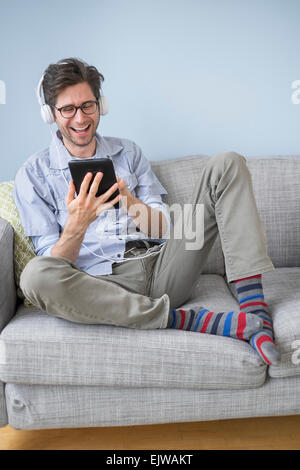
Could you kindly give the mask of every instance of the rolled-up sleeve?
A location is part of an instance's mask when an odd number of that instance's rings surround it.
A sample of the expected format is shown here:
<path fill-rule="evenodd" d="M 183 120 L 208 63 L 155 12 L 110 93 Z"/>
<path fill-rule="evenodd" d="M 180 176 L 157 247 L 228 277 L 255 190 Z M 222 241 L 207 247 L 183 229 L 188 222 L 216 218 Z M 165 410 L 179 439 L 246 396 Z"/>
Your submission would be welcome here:
<path fill-rule="evenodd" d="M 144 199 L 150 196 L 156 196 L 158 195 L 163 196 L 167 194 L 167 192 L 158 179 L 152 170 L 150 163 L 144 155 L 140 147 L 135 144 L 134 158 L 133 163 L 133 170 L 138 180 L 138 185 L 135 189 L 137 197 L 142 201 L 146 203 Z"/>
<path fill-rule="evenodd" d="M 54 245 L 58 241 L 59 237 L 57 234 L 51 234 L 47 236 L 33 236 L 31 237 L 35 250 L 36 255 L 39 256 L 51 256 L 51 250 Z"/>
<path fill-rule="evenodd" d="M 49 189 L 44 177 L 36 174 L 32 167 L 23 165 L 18 171 L 16 175 L 13 194 L 14 198 L 26 236 L 39 236 L 52 234 L 52 236 L 57 235 L 59 238 L 60 229 L 55 214 L 55 208 L 51 204 Z"/>
<path fill-rule="evenodd" d="M 163 235 L 162 239 L 165 239 L 169 237 L 171 223 L 169 213 L 167 206 L 163 201 L 163 196 L 168 194 L 154 173 L 150 163 L 144 155 L 140 147 L 135 144 L 135 154 L 133 168 L 135 174 L 137 178 L 138 184 L 135 190 L 137 198 L 139 199 L 147 205 L 162 212 L 166 218 L 167 224 L 167 232 Z"/>

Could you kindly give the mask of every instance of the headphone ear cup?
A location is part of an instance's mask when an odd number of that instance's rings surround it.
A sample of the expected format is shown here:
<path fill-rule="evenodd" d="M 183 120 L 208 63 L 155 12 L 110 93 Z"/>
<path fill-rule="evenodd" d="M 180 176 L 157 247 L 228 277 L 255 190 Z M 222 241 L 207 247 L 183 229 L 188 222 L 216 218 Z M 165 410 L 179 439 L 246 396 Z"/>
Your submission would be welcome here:
<path fill-rule="evenodd" d="M 105 96 L 100 96 L 99 101 L 98 99 L 99 103 L 100 111 L 100 115 L 104 115 L 108 114 L 109 110 L 109 106 L 108 101 Z"/>
<path fill-rule="evenodd" d="M 48 124 L 53 124 L 55 121 L 54 115 L 49 105 L 44 104 L 44 105 L 41 106 L 41 116 L 44 122 Z"/>

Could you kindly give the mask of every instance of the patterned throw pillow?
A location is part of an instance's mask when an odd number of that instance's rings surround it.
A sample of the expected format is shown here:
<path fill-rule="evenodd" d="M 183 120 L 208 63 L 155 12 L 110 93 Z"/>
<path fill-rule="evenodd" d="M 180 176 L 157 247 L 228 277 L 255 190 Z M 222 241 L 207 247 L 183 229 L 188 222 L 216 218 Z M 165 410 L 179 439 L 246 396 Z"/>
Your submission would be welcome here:
<path fill-rule="evenodd" d="M 24 231 L 16 205 L 13 196 L 14 181 L 11 181 L 0 183 L 0 217 L 8 221 L 14 229 L 14 260 L 15 280 L 17 288 L 17 296 L 24 300 L 24 296 L 19 285 L 20 277 L 21 273 L 28 262 L 35 256 L 34 247 L 30 237 L 25 236 Z M 28 301 L 25 299 L 25 304 L 29 305 Z"/>

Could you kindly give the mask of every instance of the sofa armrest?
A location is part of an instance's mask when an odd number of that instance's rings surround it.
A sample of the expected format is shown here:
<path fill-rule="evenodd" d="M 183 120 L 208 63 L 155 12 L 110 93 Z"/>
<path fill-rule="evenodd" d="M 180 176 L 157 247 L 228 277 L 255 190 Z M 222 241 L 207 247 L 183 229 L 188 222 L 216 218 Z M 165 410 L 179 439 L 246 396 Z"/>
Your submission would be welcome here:
<path fill-rule="evenodd" d="M 0 291 L 0 332 L 15 314 L 16 304 L 16 289 L 14 275 L 14 230 L 10 223 L 0 217 Z"/>

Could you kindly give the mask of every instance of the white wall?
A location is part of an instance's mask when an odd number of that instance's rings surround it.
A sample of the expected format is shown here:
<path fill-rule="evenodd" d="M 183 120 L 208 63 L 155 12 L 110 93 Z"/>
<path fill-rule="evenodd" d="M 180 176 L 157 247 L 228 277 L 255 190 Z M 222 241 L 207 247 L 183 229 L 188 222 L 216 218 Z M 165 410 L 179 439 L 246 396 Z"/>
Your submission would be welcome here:
<path fill-rule="evenodd" d="M 103 118 L 98 131 L 102 134 L 129 138 L 136 141 L 150 160 L 168 159 L 190 154 L 213 154 L 232 149 L 245 155 L 299 154 L 300 105 L 292 104 L 292 83 L 300 77 L 300 60 L 298 50 L 300 39 L 300 0 L 88 0 L 0 0 L 0 79 L 5 86 L 5 105 L 0 98 L 1 181 L 12 179 L 17 169 L 31 154 L 48 146 L 51 137 L 48 127 L 41 121 L 35 91 L 39 78 L 48 64 L 69 56 L 77 56 L 98 67 L 105 77 L 104 91 L 110 102 L 110 114 Z"/>

